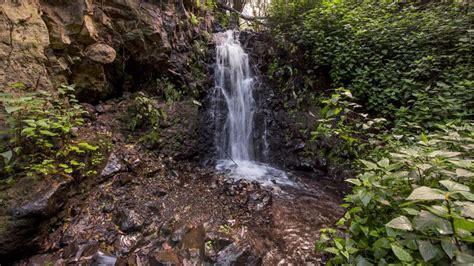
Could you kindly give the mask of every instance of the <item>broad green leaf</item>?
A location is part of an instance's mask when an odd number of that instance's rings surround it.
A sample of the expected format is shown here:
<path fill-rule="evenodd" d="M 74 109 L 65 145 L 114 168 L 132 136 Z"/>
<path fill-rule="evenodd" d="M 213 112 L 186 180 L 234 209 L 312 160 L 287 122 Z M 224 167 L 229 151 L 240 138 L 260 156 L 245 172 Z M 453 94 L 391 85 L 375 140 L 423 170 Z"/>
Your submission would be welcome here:
<path fill-rule="evenodd" d="M 465 202 L 457 201 L 456 200 L 455 205 L 459 207 L 461 211 L 461 215 L 468 218 L 474 218 L 474 203 L 472 202 Z"/>
<path fill-rule="evenodd" d="M 390 248 L 390 242 L 385 238 L 382 238 L 378 239 L 378 240 L 374 242 L 373 247 L 377 248 L 388 249 Z"/>
<path fill-rule="evenodd" d="M 345 180 L 345 181 L 353 184 L 357 186 L 360 186 L 362 184 L 360 180 L 352 178 L 348 179 Z"/>
<path fill-rule="evenodd" d="M 388 167 L 390 163 L 389 159 L 385 158 L 384 158 L 377 163 L 380 167 L 386 168 Z"/>
<path fill-rule="evenodd" d="M 425 241 L 418 241 L 418 248 L 425 262 L 427 262 L 433 259 L 437 256 L 438 249 L 428 240 L 423 240 Z"/>
<path fill-rule="evenodd" d="M 360 160 L 369 170 L 376 169 L 378 168 L 376 164 L 365 160 Z"/>
<path fill-rule="evenodd" d="M 445 198 L 444 194 L 441 192 L 437 190 L 430 188 L 431 187 L 421 186 L 423 187 L 419 187 L 412 191 L 412 192 L 407 198 L 407 200 L 444 200 Z"/>
<path fill-rule="evenodd" d="M 450 214 L 447 213 L 449 212 L 446 206 L 440 205 L 434 205 L 430 206 L 426 206 L 424 207 L 432 213 L 440 217 L 445 217 Z"/>
<path fill-rule="evenodd" d="M 26 128 L 25 128 L 19 133 L 23 136 L 25 136 L 29 137 L 34 135 L 36 129 L 33 127 L 28 127 Z"/>
<path fill-rule="evenodd" d="M 423 210 L 421 210 L 419 215 L 414 218 L 413 221 L 413 225 L 415 229 L 419 231 L 426 232 L 432 230 L 444 235 L 451 234 L 453 233 L 452 230 L 450 223 L 446 220 L 435 215 L 427 211 Z"/>
<path fill-rule="evenodd" d="M 50 124 L 49 124 L 47 119 L 43 119 L 39 120 L 35 123 L 39 126 L 43 128 L 48 129 L 50 128 Z"/>
<path fill-rule="evenodd" d="M 357 255 L 356 262 L 356 266 L 372 266 L 373 264 L 371 263 L 365 258 L 359 255 L 358 257 Z"/>
<path fill-rule="evenodd" d="M 91 145 L 89 143 L 85 142 L 81 142 L 77 144 L 79 145 L 78 146 L 85 149 L 93 151 L 95 151 L 100 147 Z"/>
<path fill-rule="evenodd" d="M 473 177 L 474 175 L 474 173 L 467 170 L 465 169 L 459 168 L 457 169 L 456 170 L 456 175 L 460 177 Z"/>
<path fill-rule="evenodd" d="M 339 252 L 339 250 L 335 248 L 331 247 L 327 247 L 329 248 L 325 248 L 324 251 L 327 252 L 337 255 Z"/>
<path fill-rule="evenodd" d="M 371 200 L 372 198 L 372 193 L 367 191 L 367 189 L 363 188 L 365 189 L 362 189 L 358 190 L 357 194 L 360 200 L 364 206 L 367 206 Z"/>
<path fill-rule="evenodd" d="M 4 162 L 6 166 L 11 160 L 13 156 L 13 152 L 12 150 L 8 150 L 8 151 L 1 153 L 0 154 L 4 159 Z"/>
<path fill-rule="evenodd" d="M 450 191 L 470 191 L 469 187 L 453 181 L 449 180 L 441 180 L 443 181 L 439 181 L 444 187 Z"/>
<path fill-rule="evenodd" d="M 434 151 L 429 154 L 430 157 L 435 157 L 439 156 L 441 157 L 450 158 L 455 157 L 461 155 L 461 153 L 459 152 L 441 151 Z"/>
<path fill-rule="evenodd" d="M 385 225 L 388 227 L 392 228 L 406 231 L 410 231 L 413 230 L 412 224 L 408 218 L 404 216 L 400 216 L 398 217 L 393 219 Z"/>
<path fill-rule="evenodd" d="M 9 114 L 10 114 L 17 111 L 22 109 L 24 107 L 20 106 L 5 106 L 5 111 Z"/>
<path fill-rule="evenodd" d="M 467 200 L 474 201 L 474 194 L 470 192 L 464 191 L 459 191 L 461 192 L 456 192 L 462 195 L 463 197 L 467 199 Z"/>
<path fill-rule="evenodd" d="M 474 220 L 470 220 L 462 218 L 454 218 L 454 228 L 455 226 L 456 230 L 461 229 L 470 232 L 474 231 Z"/>
<path fill-rule="evenodd" d="M 473 161 L 471 160 L 447 160 L 451 163 L 459 167 L 468 168 L 473 167 Z"/>
<path fill-rule="evenodd" d="M 470 265 L 474 264 L 474 256 L 471 255 L 467 253 L 461 253 L 456 256 L 456 262 L 459 263 L 463 265 Z"/>
<path fill-rule="evenodd" d="M 52 132 L 48 130 L 40 130 L 39 132 L 43 135 L 47 136 L 51 136 L 51 137 L 59 135 L 56 133 Z"/>
<path fill-rule="evenodd" d="M 453 239 L 450 237 L 446 237 L 441 239 L 441 244 L 442 248 L 446 254 L 447 254 L 450 259 L 454 259 L 453 258 L 455 254 L 455 251 L 457 251 L 457 247 L 456 247 L 454 239 Z"/>
<path fill-rule="evenodd" d="M 415 209 L 411 208 L 404 208 L 401 210 L 404 210 L 407 214 L 412 215 L 418 215 L 419 213 L 419 211 Z"/>
<path fill-rule="evenodd" d="M 404 262 L 411 262 L 413 259 L 409 252 L 408 252 L 399 245 L 395 243 L 391 243 L 391 248 L 393 252 L 396 256 L 399 259 Z"/>

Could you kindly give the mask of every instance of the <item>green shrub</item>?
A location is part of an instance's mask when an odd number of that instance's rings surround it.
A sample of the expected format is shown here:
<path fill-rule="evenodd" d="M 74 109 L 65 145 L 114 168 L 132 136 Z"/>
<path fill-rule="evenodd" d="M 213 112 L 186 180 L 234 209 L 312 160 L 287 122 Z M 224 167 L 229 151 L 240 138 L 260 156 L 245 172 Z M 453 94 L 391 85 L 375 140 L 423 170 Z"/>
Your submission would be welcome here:
<path fill-rule="evenodd" d="M 344 87 L 351 90 L 354 96 L 358 98 L 365 111 L 371 114 L 388 118 L 394 124 L 409 127 L 406 123 L 415 123 L 419 126 L 428 129 L 441 119 L 473 117 L 474 97 L 472 93 L 474 61 L 472 57 L 474 49 L 472 22 L 474 18 L 472 3 L 465 3 L 461 1 L 437 2 L 420 6 L 417 1 L 409 1 L 405 4 L 399 4 L 393 1 L 366 1 L 346 0 L 334 1 L 324 0 L 322 1 L 272 1 L 272 32 L 280 47 L 294 58 L 293 64 L 303 76 L 314 73 L 323 68 L 328 69 L 333 87 Z"/>
<path fill-rule="evenodd" d="M 9 92 L 0 93 L 0 103 L 3 108 L 3 114 L 6 118 L 5 122 L 6 128 L 3 133 L 8 141 L 0 145 L 2 160 L 0 164 L 0 173 L 6 177 L 20 176 L 25 172 L 29 175 L 45 175 L 61 173 L 70 174 L 76 171 L 83 170 L 91 174 L 90 170 L 101 161 L 102 157 L 99 151 L 99 146 L 93 145 L 83 140 L 77 140 L 73 131 L 83 124 L 82 114 L 85 112 L 74 96 L 74 86 L 62 86 L 53 92 L 42 91 L 32 92 L 26 92 L 23 84 L 19 83 L 13 85 Z"/>
<path fill-rule="evenodd" d="M 165 115 L 159 107 L 156 100 L 148 97 L 141 93 L 133 99 L 133 103 L 129 106 L 127 114 L 124 119 L 128 124 L 129 130 L 134 130 L 141 127 L 146 127 L 148 126 L 157 131 L 161 120 L 165 118 Z"/>
<path fill-rule="evenodd" d="M 474 263 L 474 258 L 472 253 L 474 246 L 474 195 L 472 191 L 474 184 L 474 133 L 474 125 L 470 123 L 463 126 L 438 126 L 443 131 L 422 136 L 416 144 L 388 149 L 395 151 L 376 161 L 360 160 L 365 167 L 356 178 L 346 180 L 354 185 L 352 193 L 346 196 L 344 207 L 348 208 L 347 212 L 337 224 L 342 233 L 333 229 L 322 229 L 320 240 L 316 246 L 317 250 L 335 254 L 331 260 L 331 264 L 362 264 L 360 265 L 399 263 L 425 263 L 446 264 L 454 262 L 463 263 Z"/>

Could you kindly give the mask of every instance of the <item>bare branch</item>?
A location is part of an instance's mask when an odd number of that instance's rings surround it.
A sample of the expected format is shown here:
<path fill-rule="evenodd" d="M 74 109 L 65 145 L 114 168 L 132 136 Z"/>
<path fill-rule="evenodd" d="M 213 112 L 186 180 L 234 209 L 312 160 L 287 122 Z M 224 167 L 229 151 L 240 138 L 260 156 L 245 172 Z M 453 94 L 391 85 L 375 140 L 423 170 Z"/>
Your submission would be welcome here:
<path fill-rule="evenodd" d="M 264 20 L 268 18 L 266 17 L 255 17 L 246 15 L 233 8 L 220 3 L 217 3 L 217 7 L 228 11 L 233 12 L 239 15 L 239 17 L 245 20 L 254 21 L 259 23 L 263 23 L 262 22 L 258 20 Z"/>

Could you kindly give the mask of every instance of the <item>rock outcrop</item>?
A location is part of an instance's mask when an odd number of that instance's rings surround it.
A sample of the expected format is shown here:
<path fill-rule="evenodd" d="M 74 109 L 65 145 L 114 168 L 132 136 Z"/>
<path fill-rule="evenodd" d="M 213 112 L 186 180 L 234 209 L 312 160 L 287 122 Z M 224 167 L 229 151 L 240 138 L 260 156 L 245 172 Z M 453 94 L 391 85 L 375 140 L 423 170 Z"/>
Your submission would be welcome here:
<path fill-rule="evenodd" d="M 18 82 L 24 83 L 28 88 L 47 89 L 62 83 L 73 83 L 77 85 L 78 93 L 82 101 L 95 102 L 127 90 L 134 90 L 154 83 L 158 77 L 168 76 L 184 87 L 194 82 L 193 77 L 184 73 L 190 72 L 189 58 L 190 48 L 195 40 L 205 40 L 211 28 L 212 18 L 208 11 L 189 1 L 171 1 L 112 0 L 106 1 L 78 0 L 5 0 L 0 3 L 0 88 Z"/>

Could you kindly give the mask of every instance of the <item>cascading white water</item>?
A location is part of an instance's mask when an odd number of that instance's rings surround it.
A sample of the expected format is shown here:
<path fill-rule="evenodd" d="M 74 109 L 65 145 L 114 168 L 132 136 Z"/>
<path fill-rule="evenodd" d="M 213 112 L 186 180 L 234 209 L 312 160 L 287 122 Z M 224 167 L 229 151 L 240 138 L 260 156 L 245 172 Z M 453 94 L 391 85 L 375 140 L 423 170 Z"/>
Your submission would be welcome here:
<path fill-rule="evenodd" d="M 287 185 L 293 184 L 282 171 L 256 161 L 253 147 L 254 113 L 257 107 L 253 95 L 253 91 L 254 80 L 250 70 L 248 55 L 245 53 L 238 40 L 234 38 L 235 32 L 230 30 L 215 35 L 216 46 L 215 86 L 215 90 L 213 102 L 213 108 L 214 116 L 216 120 L 219 114 L 226 113 L 225 123 L 217 123 L 215 138 L 219 158 L 216 168 L 222 171 L 228 172 L 231 176 L 239 178 L 245 178 L 258 181 L 266 185 L 282 184 Z M 222 104 L 222 99 L 225 104 Z"/>

